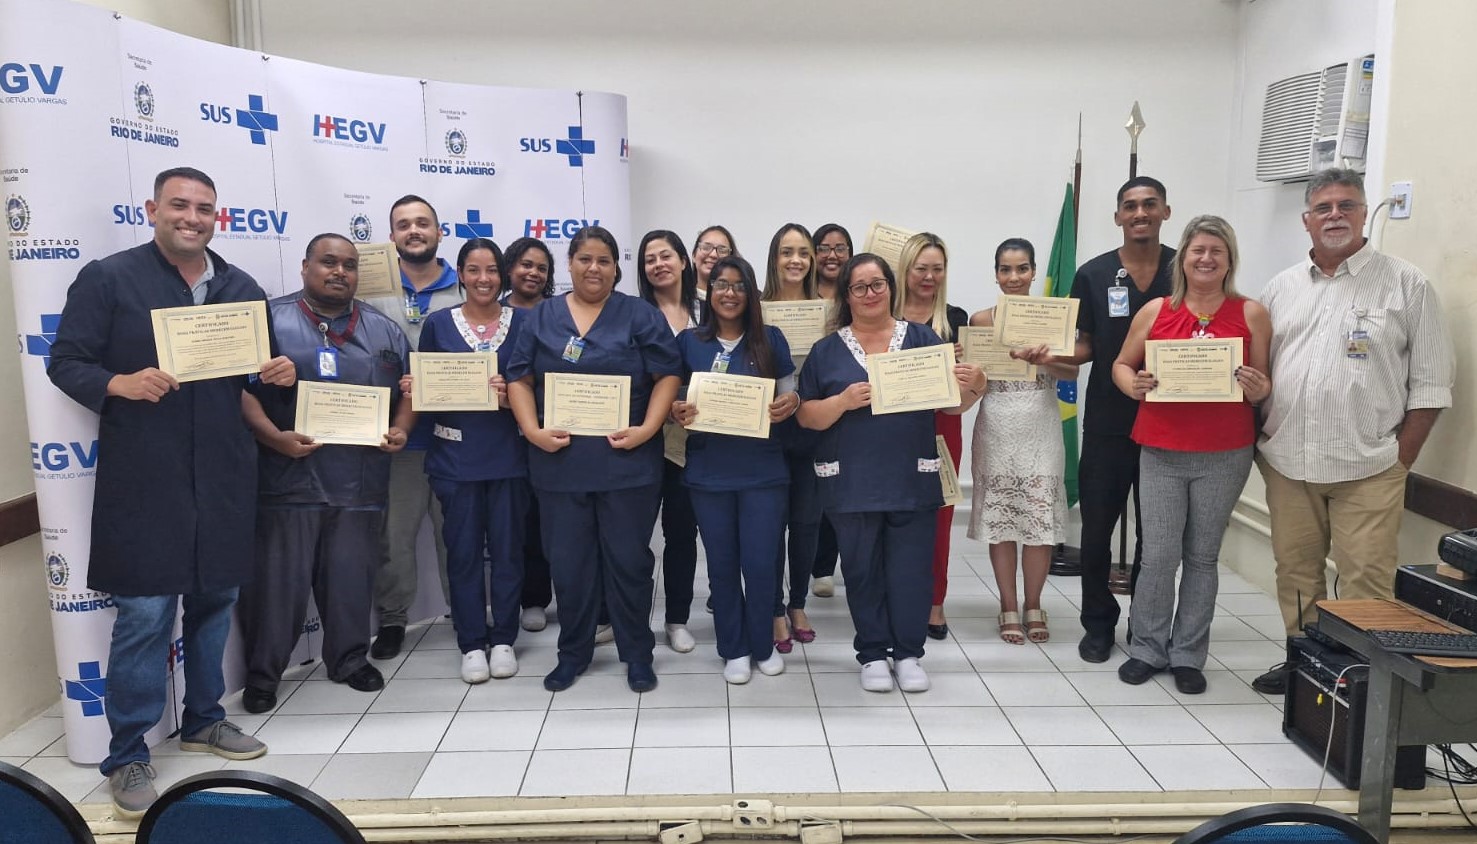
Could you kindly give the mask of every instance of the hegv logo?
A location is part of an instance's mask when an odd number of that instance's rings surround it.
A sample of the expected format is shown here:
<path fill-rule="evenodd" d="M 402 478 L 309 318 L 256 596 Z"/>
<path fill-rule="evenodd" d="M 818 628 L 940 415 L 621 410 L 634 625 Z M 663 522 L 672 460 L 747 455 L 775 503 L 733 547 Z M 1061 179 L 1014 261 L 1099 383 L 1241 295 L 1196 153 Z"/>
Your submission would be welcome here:
<path fill-rule="evenodd" d="M 226 233 L 268 233 L 283 234 L 288 220 L 289 212 L 274 209 L 246 208 L 223 208 L 217 211 L 216 219 L 219 231 Z"/>
<path fill-rule="evenodd" d="M 85 470 L 95 469 L 98 458 L 98 440 L 93 440 L 89 443 L 75 441 L 63 443 L 59 442 L 30 443 L 33 469 L 37 471 L 60 472 L 70 469 L 75 462 L 77 468 Z"/>
<path fill-rule="evenodd" d="M 554 218 L 543 218 L 541 219 L 526 219 L 525 224 L 525 237 L 532 237 L 544 240 L 552 240 L 571 239 L 584 227 L 601 225 L 598 219 L 589 220 L 573 218 L 566 219 Z"/>
<path fill-rule="evenodd" d="M 325 115 L 315 115 L 313 130 L 314 137 L 332 140 L 349 141 L 362 144 L 369 143 L 380 145 L 384 143 L 387 124 Z"/>
<path fill-rule="evenodd" d="M 63 72 L 63 66 L 52 66 L 49 71 L 44 66 L 33 63 L 27 66 L 14 62 L 0 64 L 0 91 L 9 94 L 21 94 L 29 92 L 33 83 L 42 94 L 52 96 L 58 93 Z"/>

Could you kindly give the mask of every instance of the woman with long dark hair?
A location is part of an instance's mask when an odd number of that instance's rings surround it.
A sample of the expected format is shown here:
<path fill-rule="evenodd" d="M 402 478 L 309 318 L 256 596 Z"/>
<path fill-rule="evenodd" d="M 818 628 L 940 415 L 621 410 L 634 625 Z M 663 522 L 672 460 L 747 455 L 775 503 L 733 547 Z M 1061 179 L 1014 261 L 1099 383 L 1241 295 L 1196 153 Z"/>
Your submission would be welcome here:
<path fill-rule="evenodd" d="M 724 678 L 732 684 L 748 682 L 753 665 L 768 676 L 782 672 L 785 664 L 771 642 L 772 599 L 778 573 L 774 565 L 774 551 L 783 537 L 789 478 L 778 425 L 788 420 L 799 406 L 788 345 L 780 331 L 764 324 L 752 267 L 741 258 L 731 256 L 717 261 L 710 276 L 708 306 L 702 324 L 677 337 L 686 373 L 712 372 L 775 379 L 775 397 L 769 407 L 772 434 L 765 439 L 696 432 L 688 437 L 685 479 L 705 545 L 719 655 L 725 659 Z M 685 426 L 700 420 L 697 404 L 679 400 L 674 404 L 673 415 Z"/>

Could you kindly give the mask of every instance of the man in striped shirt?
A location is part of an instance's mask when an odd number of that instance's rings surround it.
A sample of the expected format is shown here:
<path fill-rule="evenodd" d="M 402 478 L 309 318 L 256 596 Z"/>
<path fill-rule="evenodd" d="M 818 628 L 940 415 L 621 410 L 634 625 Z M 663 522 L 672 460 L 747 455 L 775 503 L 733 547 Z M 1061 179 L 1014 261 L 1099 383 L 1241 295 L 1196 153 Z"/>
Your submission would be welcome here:
<path fill-rule="evenodd" d="M 1298 635 L 1314 604 L 1326 597 L 1325 559 L 1331 556 L 1338 570 L 1340 598 L 1391 597 L 1406 478 L 1442 408 L 1450 406 L 1454 375 L 1453 352 L 1436 292 L 1418 268 L 1400 259 L 1377 252 L 1362 235 L 1368 208 L 1361 173 L 1333 168 L 1315 174 L 1307 185 L 1302 219 L 1313 244 L 1308 258 L 1274 277 L 1261 297 L 1273 320 L 1271 366 L 1273 389 L 1263 408 L 1264 425 L 1257 462 L 1266 483 L 1280 609 L 1288 635 Z M 1280 666 L 1259 677 L 1253 686 L 1266 694 L 1284 692 L 1287 668 Z"/>

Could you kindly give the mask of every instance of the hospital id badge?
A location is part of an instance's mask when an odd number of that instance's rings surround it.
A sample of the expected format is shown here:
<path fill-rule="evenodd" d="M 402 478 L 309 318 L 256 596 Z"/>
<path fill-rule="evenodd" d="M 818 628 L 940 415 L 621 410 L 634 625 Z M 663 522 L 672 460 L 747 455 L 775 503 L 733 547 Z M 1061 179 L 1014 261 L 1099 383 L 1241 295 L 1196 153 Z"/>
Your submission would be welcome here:
<path fill-rule="evenodd" d="M 1346 357 L 1350 359 L 1367 359 L 1369 355 L 1370 340 L 1368 332 L 1361 329 L 1353 329 L 1346 336 Z"/>
<path fill-rule="evenodd" d="M 338 361 L 338 351 L 331 347 L 320 347 L 318 351 L 318 375 L 321 380 L 338 380 L 339 376 Z"/>
<path fill-rule="evenodd" d="M 726 352 L 718 352 L 715 356 L 711 365 L 710 371 L 714 373 L 727 374 L 731 358 L 730 354 Z"/>
<path fill-rule="evenodd" d="M 418 324 L 423 318 L 424 314 L 420 307 L 417 299 L 414 294 L 407 294 L 405 298 L 404 314 L 407 322 L 411 324 Z"/>
<path fill-rule="evenodd" d="M 566 344 L 562 356 L 563 360 L 572 363 L 577 363 L 580 359 L 587 343 L 583 338 L 577 337 L 571 337 Z"/>
<path fill-rule="evenodd" d="M 1129 317 L 1129 299 L 1127 286 L 1115 285 L 1108 288 L 1107 294 L 1109 313 L 1109 317 Z"/>

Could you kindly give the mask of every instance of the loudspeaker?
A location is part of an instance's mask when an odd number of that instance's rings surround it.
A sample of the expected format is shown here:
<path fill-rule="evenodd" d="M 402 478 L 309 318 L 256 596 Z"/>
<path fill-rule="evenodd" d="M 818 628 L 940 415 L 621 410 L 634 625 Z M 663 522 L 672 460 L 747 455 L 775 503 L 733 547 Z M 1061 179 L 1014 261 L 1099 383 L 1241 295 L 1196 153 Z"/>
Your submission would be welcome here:
<path fill-rule="evenodd" d="M 1285 698 L 1283 734 L 1321 764 L 1326 750 L 1328 754 L 1328 772 L 1351 790 L 1360 786 L 1369 669 L 1362 667 L 1349 668 L 1364 663 L 1363 658 L 1345 649 L 1308 638 L 1295 637 L 1288 640 L 1288 663 L 1291 670 Z M 1425 746 L 1400 746 L 1396 753 L 1394 786 L 1402 789 L 1419 790 L 1425 787 Z"/>

